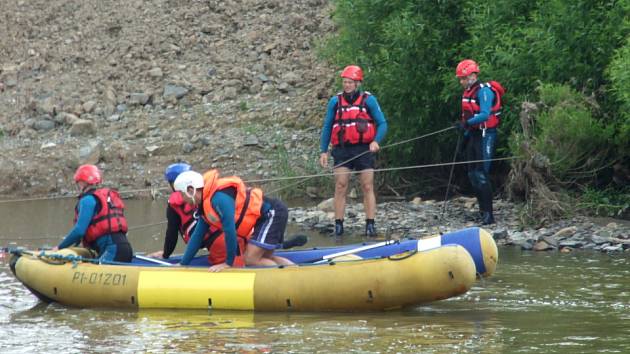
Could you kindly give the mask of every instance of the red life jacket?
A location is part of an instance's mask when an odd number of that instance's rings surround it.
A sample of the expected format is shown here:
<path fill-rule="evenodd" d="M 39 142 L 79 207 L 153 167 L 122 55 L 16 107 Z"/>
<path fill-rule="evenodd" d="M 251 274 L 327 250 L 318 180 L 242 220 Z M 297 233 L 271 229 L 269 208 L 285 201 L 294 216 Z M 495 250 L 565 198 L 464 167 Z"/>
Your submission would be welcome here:
<path fill-rule="evenodd" d="M 180 192 L 172 192 L 168 200 L 169 207 L 178 214 L 180 220 L 179 231 L 185 243 L 188 243 L 191 235 L 191 231 L 193 230 L 196 223 L 195 213 L 196 211 L 196 207 L 192 206 L 185 201 L 182 196 Z"/>
<path fill-rule="evenodd" d="M 95 240 L 102 236 L 117 233 L 125 233 L 128 231 L 127 222 L 124 213 L 124 204 L 117 191 L 112 189 L 104 188 L 90 190 L 82 194 L 79 199 L 87 195 L 93 195 L 96 200 L 95 212 L 83 238 L 82 242 L 85 247 L 89 247 L 93 244 Z M 75 207 L 75 212 L 74 223 L 76 223 L 78 216 L 78 208 L 79 202 Z"/>
<path fill-rule="evenodd" d="M 225 241 L 225 237 L 223 232 L 221 232 L 219 237 L 214 240 L 208 248 L 208 259 L 211 265 L 218 264 L 226 262 L 227 256 Z M 233 267 L 245 267 L 244 255 L 244 251 L 246 248 L 246 239 L 242 237 L 237 237 L 237 252 L 234 258 Z"/>
<path fill-rule="evenodd" d="M 376 129 L 374 120 L 369 113 L 366 105 L 366 101 L 370 94 L 369 92 L 362 92 L 355 101 L 351 103 L 347 101 L 342 93 L 338 94 L 337 110 L 335 119 L 332 126 L 331 141 L 332 145 L 335 146 L 346 144 L 368 144 L 372 142 L 376 135 Z"/>
<path fill-rule="evenodd" d="M 487 121 L 480 124 L 472 125 L 469 129 L 474 130 L 490 128 L 496 128 L 500 123 L 500 117 L 502 105 L 502 97 L 506 90 L 496 81 L 492 81 L 485 83 L 477 82 L 464 91 L 462 99 L 462 110 L 461 121 L 465 122 L 481 112 L 478 100 L 478 92 L 481 88 L 486 87 L 490 88 L 493 92 L 495 96 L 491 107 L 491 111 Z"/>
<path fill-rule="evenodd" d="M 170 196 L 168 201 L 169 205 L 178 215 L 181 221 L 179 229 L 181 235 L 185 243 L 188 244 L 193 231 L 198 219 L 196 214 L 197 208 L 185 202 L 180 192 L 173 192 Z M 202 247 L 207 248 L 209 253 L 208 259 L 211 264 L 218 264 L 226 262 L 226 254 L 224 233 L 220 229 L 210 224 L 209 231 L 204 235 Z M 238 236 L 237 241 L 237 254 L 235 257 L 233 267 L 244 267 L 243 253 L 246 246 L 246 240 Z"/>

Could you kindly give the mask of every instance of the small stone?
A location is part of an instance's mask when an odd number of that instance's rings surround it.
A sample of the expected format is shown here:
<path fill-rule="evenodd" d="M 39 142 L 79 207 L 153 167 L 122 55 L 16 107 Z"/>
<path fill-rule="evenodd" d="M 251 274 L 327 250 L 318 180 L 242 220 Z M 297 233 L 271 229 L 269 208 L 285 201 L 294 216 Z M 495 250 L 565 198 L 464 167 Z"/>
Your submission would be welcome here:
<path fill-rule="evenodd" d="M 332 198 L 330 198 L 321 202 L 317 205 L 317 209 L 326 212 L 333 212 L 334 210 L 333 203 L 334 199 Z"/>
<path fill-rule="evenodd" d="M 266 75 L 261 73 L 257 77 L 261 82 L 265 83 L 269 81 L 269 79 Z"/>
<path fill-rule="evenodd" d="M 245 140 L 243 144 L 243 146 L 258 146 L 259 144 L 259 142 L 256 136 L 252 135 L 248 135 Z"/>
<path fill-rule="evenodd" d="M 185 142 L 182 146 L 182 151 L 185 153 L 191 153 L 195 149 L 194 145 L 188 142 Z"/>
<path fill-rule="evenodd" d="M 493 238 L 494 240 L 498 240 L 507 239 L 508 235 L 508 231 L 504 229 L 502 230 L 498 230 L 493 232 Z"/>
<path fill-rule="evenodd" d="M 82 119 L 77 119 L 72 125 L 70 129 L 70 136 L 77 136 L 92 135 L 96 134 L 96 127 L 93 121 Z"/>
<path fill-rule="evenodd" d="M 555 233 L 552 237 L 558 239 L 566 238 L 571 236 L 576 233 L 577 229 L 575 226 L 570 226 L 572 227 L 567 227 L 560 230 Z"/>
<path fill-rule="evenodd" d="M 56 147 L 56 144 L 52 142 L 49 142 L 42 144 L 40 148 L 42 150 L 44 150 Z"/>
<path fill-rule="evenodd" d="M 83 111 L 87 113 L 91 113 L 95 110 L 97 103 L 96 101 L 90 100 L 83 103 L 82 106 Z"/>
<path fill-rule="evenodd" d="M 115 114 L 111 115 L 111 116 L 107 118 L 107 121 L 111 122 L 115 122 L 120 120 L 121 116 L 118 114 Z"/>
<path fill-rule="evenodd" d="M 277 88 L 281 93 L 288 93 L 291 88 L 293 88 L 288 84 L 289 83 L 283 82 L 279 84 Z"/>
<path fill-rule="evenodd" d="M 524 250 L 531 250 L 533 249 L 533 245 L 530 241 L 526 241 L 521 244 L 521 249 Z"/>
<path fill-rule="evenodd" d="M 543 251 L 552 250 L 554 247 L 548 243 L 544 241 L 539 241 L 534 244 L 533 249 L 535 251 Z"/>
<path fill-rule="evenodd" d="M 40 120 L 36 121 L 33 125 L 33 129 L 34 129 L 38 131 L 49 131 L 55 128 L 55 122 L 51 120 L 45 119 L 44 120 Z"/>
<path fill-rule="evenodd" d="M 161 78 L 163 75 L 161 68 L 157 67 L 150 69 L 148 73 L 150 77 L 155 78 Z"/>
<path fill-rule="evenodd" d="M 173 99 L 180 99 L 186 95 L 189 91 L 187 88 L 175 85 L 167 84 L 164 88 L 163 94 L 163 98 L 168 101 Z"/>
<path fill-rule="evenodd" d="M 129 104 L 134 105 L 146 105 L 151 97 L 148 94 L 144 93 L 131 93 L 129 97 Z"/>

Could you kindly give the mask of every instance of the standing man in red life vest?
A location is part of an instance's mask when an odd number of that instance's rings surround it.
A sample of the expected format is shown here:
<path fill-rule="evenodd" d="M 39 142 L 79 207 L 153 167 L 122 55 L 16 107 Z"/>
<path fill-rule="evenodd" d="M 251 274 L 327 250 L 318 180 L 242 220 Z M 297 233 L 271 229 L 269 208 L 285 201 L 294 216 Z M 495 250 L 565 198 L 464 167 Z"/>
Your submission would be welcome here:
<path fill-rule="evenodd" d="M 76 171 L 74 179 L 80 191 L 79 200 L 75 208 L 75 226 L 58 246 L 53 248 L 54 251 L 76 245 L 82 241 L 83 246 L 95 250 L 100 256 L 99 261 L 131 262 L 133 255 L 133 251 L 126 235 L 127 229 L 127 223 L 124 213 L 124 204 L 117 191 L 107 188 L 97 188 L 102 181 L 101 171 L 94 165 L 82 165 Z"/>
<path fill-rule="evenodd" d="M 483 160 L 483 162 L 471 163 L 467 165 L 468 176 L 478 201 L 482 225 L 494 224 L 492 192 L 490 176 L 491 163 L 494 155 L 497 135 L 497 128 L 500 123 L 501 105 L 501 97 L 505 91 L 501 85 L 494 81 L 483 83 L 478 79 L 479 67 L 475 61 L 467 59 L 457 64 L 456 75 L 463 89 L 461 120 L 455 124 L 464 134 L 465 138 L 464 142 L 465 156 L 468 161 Z"/>
<path fill-rule="evenodd" d="M 351 170 L 359 171 L 359 178 L 363 194 L 363 202 L 366 215 L 365 235 L 372 238 L 377 235 L 375 227 L 376 201 L 373 183 L 375 162 L 375 154 L 380 148 L 379 144 L 385 137 L 387 130 L 387 122 L 376 98 L 367 91 L 361 91 L 360 87 L 363 80 L 363 71 L 359 66 L 349 65 L 341 72 L 343 91 L 334 96 L 329 100 L 320 140 L 320 152 L 319 163 L 325 169 L 328 165 L 328 155 L 329 143 L 333 146 L 331 154 L 334 159 L 335 189 L 334 198 L 335 220 L 335 236 L 341 236 L 344 232 L 343 224 L 345 211 L 347 189 Z"/>
<path fill-rule="evenodd" d="M 225 261 L 210 267 L 210 271 L 217 272 L 229 267 L 240 266 L 233 261 L 241 253 L 247 266 L 264 266 L 293 265 L 288 259 L 273 255 L 275 249 L 280 247 L 284 239 L 284 234 L 288 218 L 288 208 L 279 200 L 263 196 L 263 192 L 258 188 L 248 188 L 239 177 L 234 176 L 219 178 L 218 170 L 211 170 L 202 175 L 193 171 L 188 171 L 180 174 L 174 182 L 175 190 L 181 192 L 185 200 L 192 205 L 196 205 L 201 212 L 201 217 L 196 225 L 181 262 L 182 265 L 188 265 L 194 257 L 198 250 L 204 233 L 211 227 L 222 230 L 224 234 L 225 245 L 224 247 Z M 243 248 L 239 244 L 240 240 L 246 242 L 247 246 Z"/>

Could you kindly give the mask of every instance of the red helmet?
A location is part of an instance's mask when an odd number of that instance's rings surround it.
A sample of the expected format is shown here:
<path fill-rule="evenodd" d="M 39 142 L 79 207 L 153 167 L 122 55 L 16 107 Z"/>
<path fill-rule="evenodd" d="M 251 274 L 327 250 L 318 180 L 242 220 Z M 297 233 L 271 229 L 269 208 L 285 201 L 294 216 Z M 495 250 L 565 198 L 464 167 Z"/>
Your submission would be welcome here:
<path fill-rule="evenodd" d="M 464 77 L 469 75 L 473 73 L 479 73 L 479 68 L 478 64 L 474 61 L 470 59 L 465 59 L 458 64 L 456 68 L 456 76 L 459 77 Z"/>
<path fill-rule="evenodd" d="M 74 177 L 74 181 L 77 182 L 81 181 L 86 183 L 89 185 L 93 185 L 98 184 L 102 182 L 102 175 L 100 171 L 97 166 L 89 164 L 81 165 L 76 171 Z"/>
<path fill-rule="evenodd" d="M 358 66 L 354 65 L 350 65 L 345 67 L 340 76 L 343 78 L 347 78 L 356 81 L 363 81 L 363 73 L 362 69 Z"/>

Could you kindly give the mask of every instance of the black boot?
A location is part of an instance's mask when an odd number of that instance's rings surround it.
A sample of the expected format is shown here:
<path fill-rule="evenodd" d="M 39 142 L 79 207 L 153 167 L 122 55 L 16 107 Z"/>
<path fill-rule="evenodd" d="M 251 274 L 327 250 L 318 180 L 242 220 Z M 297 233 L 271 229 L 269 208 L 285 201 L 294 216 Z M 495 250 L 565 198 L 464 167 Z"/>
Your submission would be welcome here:
<path fill-rule="evenodd" d="M 479 193 L 480 201 L 480 209 L 482 219 L 480 224 L 485 225 L 494 224 L 495 222 L 493 215 L 492 189 L 489 183 L 484 183 L 480 189 L 480 195 Z"/>
<path fill-rule="evenodd" d="M 370 237 L 376 237 L 377 235 L 374 222 L 374 219 L 367 219 L 366 221 L 365 236 Z"/>
<path fill-rule="evenodd" d="M 281 248 L 284 249 L 289 249 L 289 248 L 302 246 L 306 244 L 309 238 L 305 235 L 295 235 L 290 238 L 290 239 L 286 240 L 281 244 Z"/>
<path fill-rule="evenodd" d="M 485 211 L 481 214 L 483 214 L 482 219 L 482 225 L 487 225 L 494 224 L 495 222 L 492 212 L 487 212 Z"/>
<path fill-rule="evenodd" d="M 343 219 L 336 219 L 335 222 L 335 227 L 334 236 L 342 236 L 344 232 L 343 221 Z"/>

